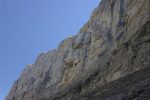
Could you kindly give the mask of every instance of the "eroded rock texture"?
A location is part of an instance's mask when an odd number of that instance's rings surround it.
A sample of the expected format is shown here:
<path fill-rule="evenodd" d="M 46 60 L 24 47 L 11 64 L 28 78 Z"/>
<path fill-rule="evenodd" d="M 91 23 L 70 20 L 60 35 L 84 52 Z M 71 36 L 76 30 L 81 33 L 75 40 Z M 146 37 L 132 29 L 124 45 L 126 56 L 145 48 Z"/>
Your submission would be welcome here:
<path fill-rule="evenodd" d="M 136 97 L 138 92 L 132 94 L 132 90 L 130 90 L 130 87 L 134 87 L 136 84 L 144 88 L 145 85 L 141 84 L 142 80 L 138 81 L 135 85 L 133 79 L 139 78 L 141 74 L 135 74 L 140 70 L 145 73 L 141 70 L 150 67 L 150 0 L 102 0 L 99 6 L 94 10 L 90 19 L 78 33 L 77 35 L 66 39 L 62 41 L 58 47 L 58 49 L 50 51 L 46 53 L 41 53 L 38 57 L 35 63 L 28 65 L 22 73 L 20 77 L 14 84 L 10 92 L 5 100 L 81 100 L 106 100 L 132 100 L 129 95 Z M 149 79 L 148 74 L 144 75 L 148 78 L 143 81 L 148 84 L 150 82 Z M 122 92 L 118 93 L 114 88 L 115 86 L 118 90 L 120 86 Z M 134 99 L 137 100 L 143 100 L 141 99 Z M 126 79 L 122 79 L 123 76 Z M 104 91 L 104 95 L 102 94 Z"/>

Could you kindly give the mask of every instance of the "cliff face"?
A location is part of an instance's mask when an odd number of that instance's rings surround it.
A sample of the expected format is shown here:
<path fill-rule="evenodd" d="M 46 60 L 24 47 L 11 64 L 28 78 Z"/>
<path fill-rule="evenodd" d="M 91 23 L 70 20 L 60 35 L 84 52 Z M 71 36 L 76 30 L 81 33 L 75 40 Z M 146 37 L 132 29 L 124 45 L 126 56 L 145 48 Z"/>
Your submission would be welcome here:
<path fill-rule="evenodd" d="M 62 41 L 58 47 L 58 49 L 50 51 L 46 53 L 41 53 L 38 57 L 35 63 L 27 66 L 22 73 L 20 77 L 14 84 L 10 92 L 5 100 L 51 100 L 56 99 L 61 100 L 77 100 L 75 97 L 81 97 L 78 100 L 82 99 L 84 100 L 89 99 L 95 94 L 91 95 L 92 91 L 97 89 L 98 87 L 102 87 L 106 86 L 114 81 L 115 83 L 118 79 L 118 84 L 120 79 L 121 78 L 133 74 L 135 77 L 134 72 L 144 69 L 150 65 L 150 0 L 102 0 L 99 6 L 94 10 L 90 19 L 78 33 L 77 35 L 66 39 Z M 88 94 L 87 99 L 83 98 L 83 94 Z M 121 100 L 119 99 L 115 99 L 109 98 L 112 100 Z M 122 85 L 123 84 L 126 80 L 122 81 Z M 111 87 L 108 89 L 106 89 L 111 91 Z"/>

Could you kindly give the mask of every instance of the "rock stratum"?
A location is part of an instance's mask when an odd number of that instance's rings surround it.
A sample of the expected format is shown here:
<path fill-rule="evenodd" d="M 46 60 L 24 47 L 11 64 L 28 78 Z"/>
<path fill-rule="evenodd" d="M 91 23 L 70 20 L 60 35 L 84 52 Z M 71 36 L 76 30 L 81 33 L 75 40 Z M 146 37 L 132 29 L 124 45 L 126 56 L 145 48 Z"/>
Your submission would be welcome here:
<path fill-rule="evenodd" d="M 41 53 L 38 57 L 34 64 L 30 64 L 25 68 L 20 77 L 14 84 L 11 90 L 5 99 L 6 100 L 150 100 L 150 0 L 102 0 L 99 6 L 95 8 L 89 20 L 78 33 L 76 36 L 70 37 L 62 41 L 56 50 L 52 50 L 45 53 Z"/>

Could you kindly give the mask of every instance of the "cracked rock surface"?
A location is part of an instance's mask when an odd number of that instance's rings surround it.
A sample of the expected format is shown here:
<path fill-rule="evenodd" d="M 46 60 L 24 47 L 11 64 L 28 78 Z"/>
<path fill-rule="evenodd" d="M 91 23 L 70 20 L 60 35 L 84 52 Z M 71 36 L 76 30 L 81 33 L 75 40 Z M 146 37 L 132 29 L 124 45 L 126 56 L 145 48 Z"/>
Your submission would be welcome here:
<path fill-rule="evenodd" d="M 149 71 L 148 67 L 150 67 L 150 0 L 102 0 L 98 7 L 94 9 L 90 19 L 80 30 L 77 35 L 66 39 L 62 41 L 56 50 L 52 50 L 45 53 L 41 53 L 37 58 L 34 64 L 29 64 L 24 70 L 18 80 L 16 80 L 11 90 L 5 99 L 6 100 L 81 100 L 120 100 L 143 100 L 141 99 L 136 99 L 139 95 L 150 90 L 145 90 L 144 91 L 145 87 L 150 87 L 149 82 L 149 74 L 144 75 L 144 72 Z M 119 89 L 119 85 L 122 90 L 119 94 L 114 87 Z M 138 78 L 137 84 L 131 80 Z M 145 80 L 141 80 L 142 75 Z M 141 70 L 143 74 L 139 74 Z M 150 100 L 150 99 L 142 99 L 145 100 Z M 133 88 L 133 91 L 129 90 Z"/>

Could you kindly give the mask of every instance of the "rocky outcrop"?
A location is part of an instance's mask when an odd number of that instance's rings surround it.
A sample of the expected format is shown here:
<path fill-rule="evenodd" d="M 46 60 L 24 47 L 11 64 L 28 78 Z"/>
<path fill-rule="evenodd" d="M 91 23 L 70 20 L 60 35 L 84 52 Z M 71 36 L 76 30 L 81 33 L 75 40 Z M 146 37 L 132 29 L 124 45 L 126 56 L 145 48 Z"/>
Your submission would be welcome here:
<path fill-rule="evenodd" d="M 104 86 L 95 88 L 95 89 L 88 91 L 82 94 L 82 92 L 80 95 L 76 94 L 73 97 L 72 95 L 73 100 L 150 100 L 150 67 L 147 67 L 143 69 L 132 73 L 132 74 L 126 76 L 117 80 L 113 81 L 109 83 Z M 67 96 L 65 100 L 67 100 L 68 97 Z"/>
<path fill-rule="evenodd" d="M 136 77 L 135 72 L 144 69 L 150 65 L 150 0 L 102 0 L 99 6 L 94 10 L 90 19 L 78 33 L 77 35 L 66 39 L 62 41 L 56 50 L 53 50 L 46 53 L 41 53 L 38 57 L 35 63 L 27 66 L 22 73 L 20 77 L 14 84 L 10 92 L 5 100 L 64 100 L 77 100 L 76 97 L 80 97 L 77 99 L 90 100 L 96 100 L 101 97 L 101 94 L 95 89 L 104 88 L 105 86 L 104 90 L 100 89 L 106 96 L 110 96 L 109 100 L 122 100 L 120 99 L 114 99 L 116 95 L 121 97 L 121 93 L 116 94 L 110 93 L 112 95 L 107 95 L 107 92 L 105 92 L 105 88 L 108 91 L 115 88 L 108 84 L 116 84 L 113 86 L 121 85 L 120 87 L 123 89 L 131 85 L 123 85 L 127 80 L 120 81 L 122 77 L 126 77 L 130 79 L 130 75 Z M 95 96 L 92 91 L 96 91 L 98 93 L 98 97 Z M 87 98 L 83 98 L 85 94 L 87 94 Z M 132 85 L 132 81 L 127 83 Z M 93 95 L 94 99 L 90 99 Z M 103 97 L 104 98 L 100 100 L 107 99 Z"/>

